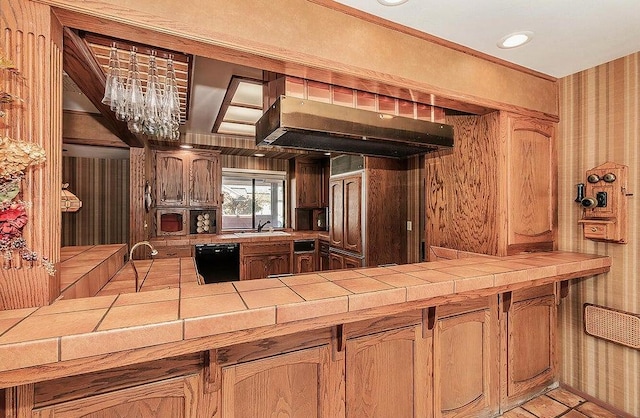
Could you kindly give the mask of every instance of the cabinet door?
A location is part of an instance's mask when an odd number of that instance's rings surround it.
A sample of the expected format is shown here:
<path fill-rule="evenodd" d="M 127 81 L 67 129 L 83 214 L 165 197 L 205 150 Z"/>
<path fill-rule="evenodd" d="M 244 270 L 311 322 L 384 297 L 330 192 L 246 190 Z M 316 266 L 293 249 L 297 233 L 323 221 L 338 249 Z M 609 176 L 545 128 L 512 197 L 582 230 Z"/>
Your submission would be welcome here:
<path fill-rule="evenodd" d="M 291 259 L 288 253 L 284 254 L 274 255 L 270 256 L 267 267 L 267 276 L 271 275 L 286 274 L 291 273 Z"/>
<path fill-rule="evenodd" d="M 343 249 L 358 253 L 362 253 L 362 176 L 357 176 L 344 179 L 344 198 L 343 202 L 344 208 L 343 245 Z"/>
<path fill-rule="evenodd" d="M 316 258 L 314 253 L 303 253 L 301 254 L 294 254 L 294 273 L 303 273 L 312 272 L 317 270 L 316 265 Z"/>
<path fill-rule="evenodd" d="M 332 180 L 329 184 L 330 203 L 329 222 L 329 226 L 330 244 L 332 247 L 341 248 L 343 247 L 344 239 L 343 220 L 344 214 L 343 209 L 344 205 L 343 190 L 343 180 Z"/>
<path fill-rule="evenodd" d="M 490 308 L 437 320 L 434 332 L 434 417 L 445 417 L 489 416 L 498 411 L 498 388 L 499 382 L 497 365 L 499 357 L 496 345 L 498 336 L 496 319 L 492 316 Z"/>
<path fill-rule="evenodd" d="M 194 154 L 191 159 L 189 177 L 189 204 L 192 206 L 218 206 L 220 192 L 218 188 L 220 165 L 219 160 L 217 155 L 199 154 Z"/>
<path fill-rule="evenodd" d="M 507 209 L 508 233 L 507 252 L 511 254 L 533 249 L 552 250 L 555 238 L 554 234 L 557 227 L 556 193 L 557 185 L 557 168 L 554 138 L 554 127 L 550 124 L 540 122 L 534 119 L 511 115 L 507 115 L 508 138 L 507 143 Z"/>
<path fill-rule="evenodd" d="M 275 417 L 334 418 L 330 403 L 335 401 L 336 397 L 327 395 L 336 392 L 332 387 L 332 379 L 329 375 L 330 350 L 327 345 L 315 348 L 302 350 L 222 368 L 222 411 L 221 418 L 268 418 Z"/>
<path fill-rule="evenodd" d="M 186 175 L 188 168 L 188 157 L 184 154 L 169 152 L 156 152 L 156 202 L 157 206 L 187 206 L 186 185 Z"/>
<path fill-rule="evenodd" d="M 417 326 L 388 331 L 348 340 L 346 344 L 346 418 L 372 417 L 386 418 L 390 417 L 407 418 L 432 416 L 428 413 L 429 403 L 428 376 L 431 337 L 422 338 L 421 326 Z"/>
<path fill-rule="evenodd" d="M 353 257 L 348 255 L 344 255 L 343 258 L 343 268 L 348 269 L 354 269 L 362 267 L 362 261 L 361 259 L 357 257 Z"/>
<path fill-rule="evenodd" d="M 68 418 L 135 417 L 148 418 L 156 417 L 199 418 L 197 401 L 201 395 L 200 375 L 195 374 L 190 376 L 137 386 L 130 388 L 61 403 L 33 410 L 32 417 L 37 418 Z"/>
<path fill-rule="evenodd" d="M 242 277 L 242 280 L 258 279 L 267 277 L 267 271 L 269 263 L 269 255 L 258 255 L 256 256 L 247 256 L 243 257 L 242 267 L 244 273 Z"/>
<path fill-rule="evenodd" d="M 555 298 L 552 294 L 542 297 L 514 302 L 507 313 L 507 325 L 506 329 L 507 347 L 507 353 L 506 370 L 502 371 L 507 375 L 506 385 L 507 399 L 503 400 L 503 404 L 512 405 L 539 391 L 543 390 L 555 378 L 555 345 L 556 309 Z"/>
<path fill-rule="evenodd" d="M 297 208 L 316 208 L 321 207 L 321 197 L 322 189 L 321 185 L 322 175 L 322 169 L 318 162 L 306 161 L 299 161 L 297 160 L 295 164 L 296 188 L 296 192 Z"/>
<path fill-rule="evenodd" d="M 328 256 L 328 269 L 331 270 L 337 270 L 345 268 L 344 265 L 344 257 L 340 254 L 330 252 Z"/>

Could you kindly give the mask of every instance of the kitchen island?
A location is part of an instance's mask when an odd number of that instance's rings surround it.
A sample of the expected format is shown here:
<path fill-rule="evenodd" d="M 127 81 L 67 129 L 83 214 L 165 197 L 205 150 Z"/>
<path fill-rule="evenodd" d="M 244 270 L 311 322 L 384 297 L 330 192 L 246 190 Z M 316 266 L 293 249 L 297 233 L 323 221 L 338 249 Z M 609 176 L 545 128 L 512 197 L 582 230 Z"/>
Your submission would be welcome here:
<path fill-rule="evenodd" d="M 547 252 L 502 257 L 474 256 L 424 263 L 311 273 L 280 278 L 198 285 L 194 269 L 179 269 L 194 280 L 180 277 L 180 287 L 59 301 L 49 306 L 0 312 L 0 388 L 6 388 L 0 408 L 9 417 L 26 410 L 34 416 L 79 416 L 94 413 L 151 416 L 185 416 L 200 417 L 269 416 L 277 411 L 287 416 L 492 416 L 533 396 L 556 381 L 555 308 L 568 289 L 569 280 L 608 272 L 610 257 L 564 252 Z M 189 258 L 175 259 L 188 264 Z"/>

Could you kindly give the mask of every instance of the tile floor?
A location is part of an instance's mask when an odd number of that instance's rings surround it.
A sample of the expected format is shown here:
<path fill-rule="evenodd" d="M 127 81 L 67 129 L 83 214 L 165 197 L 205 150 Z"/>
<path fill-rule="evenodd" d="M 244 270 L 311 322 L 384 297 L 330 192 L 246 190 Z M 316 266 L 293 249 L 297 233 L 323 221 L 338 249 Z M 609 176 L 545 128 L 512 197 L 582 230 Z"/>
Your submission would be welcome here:
<path fill-rule="evenodd" d="M 506 412 L 500 417 L 505 418 L 554 418 L 558 417 L 569 418 L 615 418 L 619 416 L 573 393 L 561 388 L 557 388 L 535 398 L 512 410 Z"/>

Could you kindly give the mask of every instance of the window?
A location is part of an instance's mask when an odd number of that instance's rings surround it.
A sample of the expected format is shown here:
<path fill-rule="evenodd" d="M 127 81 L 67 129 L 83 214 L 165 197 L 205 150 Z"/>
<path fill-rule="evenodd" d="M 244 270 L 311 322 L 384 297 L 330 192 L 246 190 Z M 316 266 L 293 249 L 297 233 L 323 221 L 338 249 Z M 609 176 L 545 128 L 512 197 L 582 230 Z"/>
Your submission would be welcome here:
<path fill-rule="evenodd" d="M 284 188 L 286 176 L 286 172 L 262 171 L 227 169 L 222 169 L 222 176 L 223 203 L 222 208 L 222 230 L 233 230 L 254 229 L 268 221 L 269 227 L 278 228 L 283 228 L 285 224 L 284 211 L 285 204 L 284 197 Z"/>

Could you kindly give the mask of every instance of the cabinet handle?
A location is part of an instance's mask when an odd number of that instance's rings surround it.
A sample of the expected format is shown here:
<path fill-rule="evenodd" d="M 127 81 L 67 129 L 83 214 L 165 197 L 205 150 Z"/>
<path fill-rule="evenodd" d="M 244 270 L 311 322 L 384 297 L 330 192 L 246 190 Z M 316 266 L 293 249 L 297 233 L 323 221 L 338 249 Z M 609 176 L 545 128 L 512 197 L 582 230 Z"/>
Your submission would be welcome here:
<path fill-rule="evenodd" d="M 593 232 L 597 232 L 598 230 L 598 228 L 596 227 L 591 227 L 591 231 Z"/>

